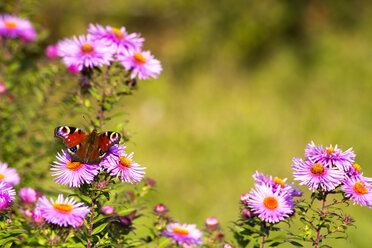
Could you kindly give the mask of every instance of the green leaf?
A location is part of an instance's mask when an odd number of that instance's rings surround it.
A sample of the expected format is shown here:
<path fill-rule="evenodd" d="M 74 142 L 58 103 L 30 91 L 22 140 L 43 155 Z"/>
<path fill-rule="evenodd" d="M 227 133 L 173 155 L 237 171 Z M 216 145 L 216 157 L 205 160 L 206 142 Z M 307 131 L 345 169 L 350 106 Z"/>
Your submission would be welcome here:
<path fill-rule="evenodd" d="M 158 248 L 160 248 L 165 247 L 171 240 L 172 242 L 172 238 L 168 238 L 166 239 L 165 239 L 161 242 L 160 243 L 158 246 Z"/>
<path fill-rule="evenodd" d="M 295 241 L 290 241 L 291 244 L 298 247 L 303 247 L 303 245 Z"/>
<path fill-rule="evenodd" d="M 104 223 L 102 224 L 97 227 L 93 229 L 92 234 L 93 235 L 97 235 L 95 234 L 99 233 L 105 229 L 105 228 L 108 224 L 109 223 Z"/>

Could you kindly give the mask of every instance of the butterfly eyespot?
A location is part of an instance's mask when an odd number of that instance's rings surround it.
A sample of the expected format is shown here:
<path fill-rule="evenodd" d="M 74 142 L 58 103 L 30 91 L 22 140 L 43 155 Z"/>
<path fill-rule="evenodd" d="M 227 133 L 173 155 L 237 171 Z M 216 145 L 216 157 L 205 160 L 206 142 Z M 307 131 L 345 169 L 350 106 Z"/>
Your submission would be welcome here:
<path fill-rule="evenodd" d="M 70 150 L 70 151 L 74 153 L 77 151 L 77 147 L 75 146 L 68 149 Z"/>
<path fill-rule="evenodd" d="M 69 133 L 70 131 L 69 127 L 68 127 L 64 126 L 66 127 L 61 127 L 60 130 L 62 133 Z"/>
<path fill-rule="evenodd" d="M 117 132 L 116 134 L 115 132 L 110 135 L 110 140 L 111 140 L 115 141 L 117 138 Z"/>
<path fill-rule="evenodd" d="M 100 149 L 99 152 L 99 156 L 102 157 L 107 153 L 105 152 Z"/>

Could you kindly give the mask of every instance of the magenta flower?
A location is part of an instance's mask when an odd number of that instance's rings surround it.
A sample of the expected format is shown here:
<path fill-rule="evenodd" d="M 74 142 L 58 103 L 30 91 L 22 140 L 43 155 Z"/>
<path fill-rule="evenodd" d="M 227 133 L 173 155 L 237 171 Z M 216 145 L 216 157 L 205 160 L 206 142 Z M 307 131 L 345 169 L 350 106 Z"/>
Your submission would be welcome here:
<path fill-rule="evenodd" d="M 14 200 L 16 192 L 15 191 L 12 187 L 3 182 L 0 182 L 0 209 L 4 209 L 4 208 L 8 207 L 9 203 Z"/>
<path fill-rule="evenodd" d="M 140 38 L 140 34 L 135 33 L 129 34 L 126 31 L 125 27 L 116 28 L 109 26 L 104 27 L 100 25 L 96 24 L 97 25 L 90 24 L 89 27 L 88 32 L 92 37 L 93 39 L 105 41 L 108 45 L 114 45 L 116 49 L 116 53 L 120 53 L 126 50 L 137 50 L 141 48 L 144 42 L 144 38 Z"/>
<path fill-rule="evenodd" d="M 216 230 L 218 227 L 219 223 L 217 218 L 215 217 L 209 217 L 207 218 L 205 223 L 208 230 L 211 231 Z"/>
<path fill-rule="evenodd" d="M 279 187 L 276 192 L 273 192 L 272 187 L 266 184 L 255 184 L 255 189 L 251 188 L 250 195 L 247 206 L 252 209 L 255 214 L 258 214 L 259 218 L 266 222 L 273 223 L 279 222 L 293 213 L 293 203 L 286 198 L 285 192 L 281 192 Z"/>
<path fill-rule="evenodd" d="M 61 154 L 58 153 L 57 157 L 56 157 L 58 161 L 55 161 L 51 166 L 52 176 L 56 176 L 55 181 L 60 184 L 65 185 L 69 185 L 69 187 L 79 187 L 83 183 L 89 184 L 99 172 L 100 168 L 97 164 L 88 164 L 77 162 L 72 162 L 70 155 L 65 151 L 63 149 Z"/>
<path fill-rule="evenodd" d="M 345 177 L 345 173 L 337 168 L 329 167 L 319 162 L 313 162 L 308 159 L 304 161 L 296 157 L 293 160 L 293 165 L 292 165 L 294 180 L 301 181 L 299 185 L 308 185 L 309 189 L 314 191 L 320 187 L 327 191 L 330 191 L 336 188 L 343 181 Z"/>
<path fill-rule="evenodd" d="M 32 203 L 36 202 L 37 198 L 37 193 L 33 188 L 27 187 L 23 187 L 19 192 L 19 194 L 21 198 L 24 203 Z"/>
<path fill-rule="evenodd" d="M 329 168 L 333 165 L 337 167 L 338 169 L 346 171 L 354 164 L 355 155 L 351 148 L 350 148 L 344 152 L 335 145 L 335 147 L 331 146 L 324 148 L 320 145 L 321 146 L 316 146 L 312 140 L 307 146 L 305 150 L 305 157 L 316 163 L 319 163 L 329 167 Z"/>
<path fill-rule="evenodd" d="M 0 95 L 5 93 L 7 90 L 5 84 L 2 82 L 0 82 Z"/>
<path fill-rule="evenodd" d="M 57 46 L 53 45 L 49 45 L 46 49 L 45 51 L 45 55 L 50 59 L 54 59 L 58 57 L 58 50 Z"/>
<path fill-rule="evenodd" d="M 105 215 L 110 215 L 114 213 L 114 207 L 112 206 L 103 206 L 101 209 L 102 213 Z"/>
<path fill-rule="evenodd" d="M 144 171 L 146 168 L 141 166 L 137 163 L 133 161 L 133 153 L 127 155 L 124 150 L 125 146 L 123 145 L 115 145 L 111 147 L 106 156 L 100 163 L 112 176 L 116 176 L 116 178 L 120 178 L 122 182 L 133 183 L 138 183 L 143 178 L 145 173 Z"/>
<path fill-rule="evenodd" d="M 367 182 L 369 181 L 365 181 L 355 178 L 351 178 L 345 181 L 343 186 L 341 186 L 341 189 L 345 191 L 345 195 L 346 197 L 350 197 L 351 200 L 353 200 L 353 205 L 358 204 L 362 206 L 368 206 L 370 209 L 372 206 L 372 186 Z"/>
<path fill-rule="evenodd" d="M 31 217 L 33 221 L 37 223 L 41 223 L 44 222 L 43 214 L 42 210 L 38 209 L 40 208 L 35 208 L 32 213 L 32 216 Z"/>
<path fill-rule="evenodd" d="M 74 227 L 79 226 L 90 211 L 89 208 L 82 203 L 77 203 L 73 197 L 69 198 L 64 198 L 62 194 L 60 194 L 55 202 L 51 197 L 49 201 L 44 195 L 38 199 L 37 206 L 42 212 L 42 216 L 47 222 L 55 224 L 61 226 L 72 226 Z"/>
<path fill-rule="evenodd" d="M 19 184 L 20 180 L 20 178 L 18 174 L 14 168 L 8 168 L 8 167 L 7 163 L 4 163 L 0 162 L 0 182 L 3 182 L 11 186 Z"/>
<path fill-rule="evenodd" d="M 135 78 L 137 75 L 139 79 L 149 79 L 150 77 L 157 78 L 161 71 L 162 71 L 162 67 L 160 61 L 156 59 L 151 55 L 150 51 L 130 50 L 124 50 L 121 54 L 117 55 L 117 58 L 122 64 L 127 71 L 132 70 L 131 74 L 131 78 Z"/>
<path fill-rule="evenodd" d="M 180 223 L 172 223 L 168 225 L 167 225 L 165 230 L 163 231 L 162 235 L 173 239 L 172 242 L 176 242 L 180 244 L 187 243 L 195 245 L 199 245 L 203 243 L 202 234 L 203 236 L 202 232 L 197 229 L 195 224 L 185 224 L 181 225 Z"/>
<path fill-rule="evenodd" d="M 0 16 L 0 35 L 7 36 L 14 38 L 19 37 L 23 38 L 26 41 L 31 41 L 35 39 L 36 37 L 36 32 L 33 27 L 30 21 L 17 17 L 13 15 L 3 15 L 5 16 Z"/>
<path fill-rule="evenodd" d="M 98 66 L 109 65 L 114 60 L 113 55 L 115 52 L 115 48 L 109 45 L 102 40 L 93 40 L 91 35 L 75 37 L 71 39 L 66 39 L 57 43 L 58 53 L 62 58 L 62 62 L 68 67 L 72 65 L 77 66 L 80 72 L 84 68 L 90 68 Z"/>

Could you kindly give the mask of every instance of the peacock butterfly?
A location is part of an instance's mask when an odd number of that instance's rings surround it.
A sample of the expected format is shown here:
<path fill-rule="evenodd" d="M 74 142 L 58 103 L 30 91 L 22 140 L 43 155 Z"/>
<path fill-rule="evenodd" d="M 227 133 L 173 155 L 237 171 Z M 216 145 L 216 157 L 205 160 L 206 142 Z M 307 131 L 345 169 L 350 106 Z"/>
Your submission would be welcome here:
<path fill-rule="evenodd" d="M 90 164 L 95 163 L 99 163 L 105 156 L 110 147 L 114 145 L 119 143 L 121 137 L 119 133 L 110 131 L 98 133 L 95 128 L 91 133 L 87 133 L 78 128 L 66 126 L 55 127 L 54 136 L 62 139 L 63 143 L 67 148 L 67 152 L 70 154 L 72 162 L 78 162 Z"/>

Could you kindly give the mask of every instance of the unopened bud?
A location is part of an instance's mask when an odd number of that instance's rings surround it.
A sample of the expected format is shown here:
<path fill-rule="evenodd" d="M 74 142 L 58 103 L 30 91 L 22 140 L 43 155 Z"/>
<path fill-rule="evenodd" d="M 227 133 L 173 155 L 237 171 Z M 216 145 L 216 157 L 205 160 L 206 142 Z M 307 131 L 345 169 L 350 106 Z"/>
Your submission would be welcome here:
<path fill-rule="evenodd" d="M 246 218 L 247 219 L 252 217 L 252 213 L 247 209 L 244 209 L 242 213 L 243 218 Z"/>
<path fill-rule="evenodd" d="M 216 230 L 218 226 L 219 222 L 218 224 L 218 221 L 216 217 L 208 217 L 206 220 L 206 226 L 209 231 Z"/>
<path fill-rule="evenodd" d="M 114 207 L 112 206 L 103 206 L 101 209 L 102 213 L 105 215 L 110 215 L 114 213 Z"/>
<path fill-rule="evenodd" d="M 243 204 L 247 204 L 247 202 L 249 198 L 249 194 L 248 193 L 245 193 L 241 194 L 241 195 L 240 199 Z"/>
<path fill-rule="evenodd" d="M 154 212 L 158 215 L 162 215 L 166 212 L 168 211 L 166 206 L 163 204 L 157 204 L 154 209 Z"/>

